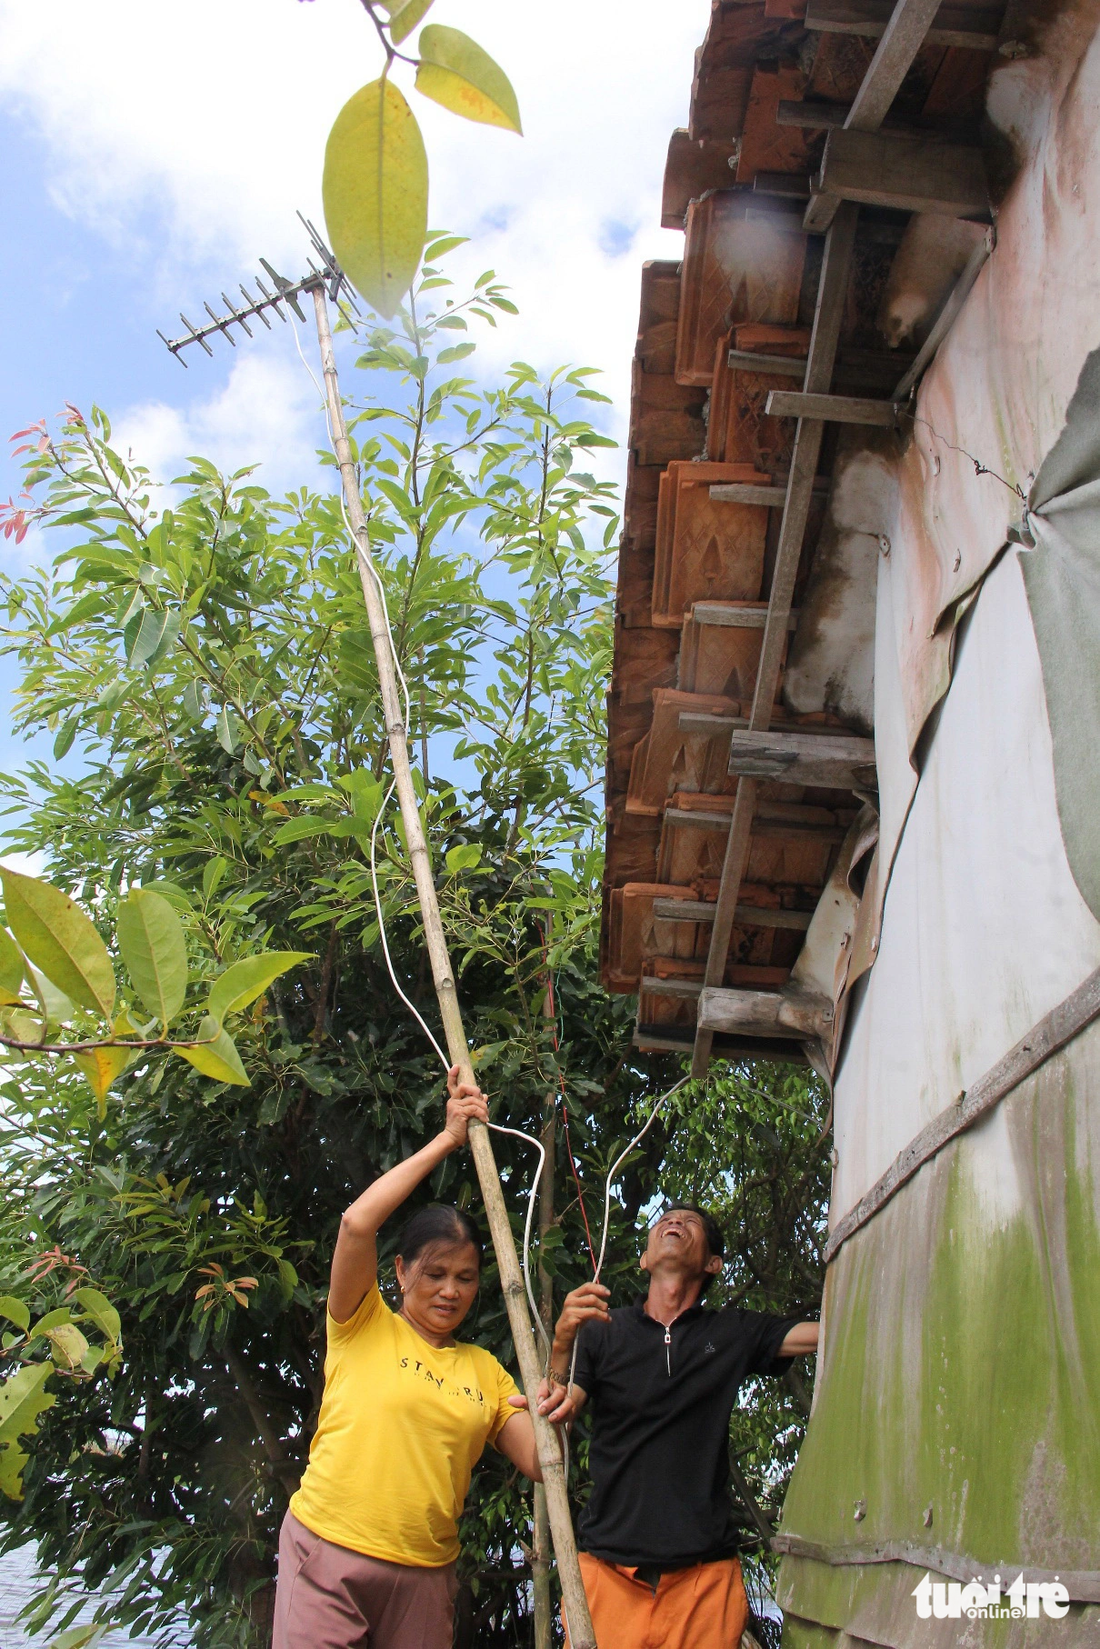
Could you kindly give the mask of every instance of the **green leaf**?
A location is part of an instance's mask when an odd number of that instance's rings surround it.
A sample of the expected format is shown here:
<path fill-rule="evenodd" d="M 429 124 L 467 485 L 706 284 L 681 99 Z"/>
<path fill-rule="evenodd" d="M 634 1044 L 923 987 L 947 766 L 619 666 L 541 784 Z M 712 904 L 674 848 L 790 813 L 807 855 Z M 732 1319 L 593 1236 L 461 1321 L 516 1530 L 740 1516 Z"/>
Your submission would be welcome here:
<path fill-rule="evenodd" d="M 46 1649 L 97 1649 L 106 1636 L 117 1629 L 115 1623 L 107 1622 L 96 1625 L 79 1625 L 71 1627 L 62 1632 L 49 1643 Z"/>
<path fill-rule="evenodd" d="M 0 990 L 8 993 L 13 1000 L 17 1000 L 19 992 L 24 981 L 24 964 L 18 948 L 5 930 L 0 927 Z"/>
<path fill-rule="evenodd" d="M 88 1082 L 97 1100 L 100 1118 L 106 1114 L 106 1100 L 108 1092 L 116 1080 L 132 1061 L 134 1052 L 124 1047 L 115 1046 L 97 1048 L 72 1054 L 73 1060 Z"/>
<path fill-rule="evenodd" d="M 172 905 L 159 894 L 147 889 L 135 888 L 119 904 L 117 923 L 118 945 L 133 984 L 145 1008 L 166 1028 L 180 1011 L 185 998 L 188 976 L 186 945 L 182 925 Z"/>
<path fill-rule="evenodd" d="M 482 849 L 480 845 L 474 844 L 463 844 L 451 848 L 446 855 L 446 867 L 449 874 L 454 875 L 462 870 L 476 867 L 480 863 L 482 856 Z"/>
<path fill-rule="evenodd" d="M 241 1011 L 262 995 L 274 980 L 294 966 L 312 958 L 312 953 L 286 952 L 267 952 L 243 959 L 233 964 L 214 981 L 206 1007 L 208 1015 L 219 1027 L 227 1015 Z"/>
<path fill-rule="evenodd" d="M 280 1258 L 277 1264 L 279 1285 L 285 1299 L 289 1300 L 293 1294 L 298 1282 L 298 1277 L 295 1267 L 288 1261 Z"/>
<path fill-rule="evenodd" d="M 22 1499 L 23 1493 L 22 1472 L 29 1460 L 29 1456 L 15 1441 L 0 1445 L 0 1490 L 8 1499 L 17 1501 Z"/>
<path fill-rule="evenodd" d="M 202 884 L 204 899 L 208 901 L 213 898 L 228 869 L 228 862 L 223 856 L 219 855 L 208 863 L 203 872 Z"/>
<path fill-rule="evenodd" d="M 420 131 L 411 109 L 400 91 L 388 80 L 378 80 L 360 89 L 341 109 L 327 141 L 322 186 L 325 217 L 331 244 L 341 267 L 364 297 L 385 319 L 394 316 L 417 271 L 426 234 L 428 185 L 427 159 Z"/>
<path fill-rule="evenodd" d="M 410 34 L 430 8 L 434 0 L 397 0 L 387 8 L 390 14 L 390 32 L 392 43 L 399 44 Z"/>
<path fill-rule="evenodd" d="M 150 668 L 174 646 L 180 630 L 180 616 L 178 612 L 144 609 L 136 626 L 133 619 L 126 627 L 125 638 L 128 646 L 127 661 L 130 667 L 134 669 L 145 667 Z"/>
<path fill-rule="evenodd" d="M 464 342 L 457 345 L 445 348 L 439 352 L 437 359 L 439 363 L 446 363 L 464 358 L 473 353 L 476 348 L 476 344 L 472 342 Z"/>
<path fill-rule="evenodd" d="M 216 719 L 216 734 L 218 742 L 228 755 L 232 755 L 241 743 L 240 724 L 239 719 L 229 704 L 223 704 Z"/>
<path fill-rule="evenodd" d="M 107 949 L 89 918 L 67 894 L 49 884 L 4 868 L 1 873 L 8 924 L 25 954 L 55 985 L 80 1006 L 99 1011 L 110 1019 L 116 995 L 114 972 Z"/>
<path fill-rule="evenodd" d="M 282 824 L 276 832 L 273 839 L 279 845 L 302 839 L 329 834 L 339 837 L 351 834 L 353 829 L 348 821 L 303 816 L 291 819 Z"/>
<path fill-rule="evenodd" d="M 121 1343 L 121 1322 L 119 1314 L 105 1294 L 95 1288 L 85 1287 L 75 1291 L 73 1299 L 80 1304 L 88 1318 L 92 1320 L 108 1340 L 115 1344 Z"/>
<path fill-rule="evenodd" d="M 79 715 L 72 715 L 63 723 L 56 736 L 53 747 L 53 756 L 59 760 L 67 754 L 73 743 L 80 720 Z"/>
<path fill-rule="evenodd" d="M 53 1405 L 55 1397 L 43 1389 L 45 1382 L 53 1372 L 53 1364 L 49 1362 L 37 1362 L 24 1365 L 0 1386 L 0 1443 L 14 1443 L 18 1437 L 34 1434 L 39 1416 Z"/>
<path fill-rule="evenodd" d="M 40 970 L 29 964 L 27 970 L 29 980 L 49 1023 L 55 1025 L 68 1024 L 73 1018 L 75 1011 L 74 1005 L 70 998 L 51 983 Z"/>
<path fill-rule="evenodd" d="M 176 1046 L 173 1050 L 201 1073 L 215 1080 L 236 1085 L 249 1086 L 250 1082 L 232 1038 L 211 1016 L 203 1018 L 198 1034 L 204 1045 L 191 1047 Z"/>
<path fill-rule="evenodd" d="M 25 1333 L 29 1328 L 30 1322 L 30 1313 L 28 1307 L 20 1300 L 13 1296 L 5 1295 L 0 1297 L 0 1315 L 13 1323 Z"/>
<path fill-rule="evenodd" d="M 423 29 L 419 41 L 419 61 L 415 83 L 421 93 L 464 118 L 505 128 L 521 134 L 522 130 L 517 100 L 508 78 L 490 56 L 467 35 L 450 27 L 431 25 Z"/>

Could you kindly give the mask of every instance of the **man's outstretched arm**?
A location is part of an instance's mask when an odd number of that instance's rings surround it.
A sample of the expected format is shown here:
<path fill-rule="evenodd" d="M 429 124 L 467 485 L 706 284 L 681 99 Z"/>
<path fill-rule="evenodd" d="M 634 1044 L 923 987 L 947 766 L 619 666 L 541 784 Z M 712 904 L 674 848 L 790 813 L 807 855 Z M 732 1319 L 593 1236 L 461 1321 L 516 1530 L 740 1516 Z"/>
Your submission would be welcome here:
<path fill-rule="evenodd" d="M 780 1346 L 778 1354 L 781 1358 L 816 1353 L 818 1349 L 820 1324 L 808 1321 L 798 1324 L 788 1332 Z"/>

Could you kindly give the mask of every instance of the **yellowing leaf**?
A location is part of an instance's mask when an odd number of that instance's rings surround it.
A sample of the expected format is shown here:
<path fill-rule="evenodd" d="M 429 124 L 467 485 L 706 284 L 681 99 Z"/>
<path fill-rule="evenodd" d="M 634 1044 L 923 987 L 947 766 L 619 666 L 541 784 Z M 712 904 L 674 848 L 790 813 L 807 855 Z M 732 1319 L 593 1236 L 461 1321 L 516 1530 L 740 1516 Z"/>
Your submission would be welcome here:
<path fill-rule="evenodd" d="M 24 964 L 18 948 L 5 930 L 0 927 L 0 989 L 8 1002 L 18 1000 L 18 995 L 24 979 Z"/>
<path fill-rule="evenodd" d="M 248 1086 L 250 1082 L 232 1038 L 211 1016 L 207 1015 L 203 1020 L 199 1030 L 203 1045 L 190 1047 L 176 1046 L 174 1051 L 205 1075 L 216 1080 L 237 1085 Z"/>
<path fill-rule="evenodd" d="M 107 949 L 89 918 L 66 893 L 42 881 L 5 869 L 1 873 L 8 924 L 24 953 L 57 988 L 79 1005 L 97 1011 L 109 1019 L 114 1005 L 116 988 L 113 968 Z"/>
<path fill-rule="evenodd" d="M 432 24 L 422 31 L 419 41 L 419 63 L 414 84 L 421 93 L 468 120 L 494 125 L 522 134 L 518 103 L 510 81 L 493 59 L 467 35 L 450 27 Z"/>
<path fill-rule="evenodd" d="M 87 1080 L 96 1098 L 101 1119 L 105 1114 L 107 1094 L 115 1081 L 132 1060 L 133 1052 L 127 1048 L 115 1046 L 98 1048 L 73 1054 L 74 1061 Z"/>
<path fill-rule="evenodd" d="M 55 1397 L 43 1389 L 44 1383 L 54 1371 L 51 1362 L 37 1362 L 24 1365 L 6 1380 L 0 1390 L 0 1443 L 9 1443 L 24 1435 L 31 1435 L 35 1432 L 39 1415 L 54 1404 Z"/>
<path fill-rule="evenodd" d="M 323 177 L 323 202 L 330 243 L 344 271 L 366 300 L 386 319 L 395 314 L 416 273 L 426 235 L 428 185 L 427 158 L 419 128 L 405 97 L 387 80 L 378 80 L 360 89 L 341 109 L 327 141 Z"/>
<path fill-rule="evenodd" d="M 390 34 L 393 42 L 398 45 L 410 34 L 430 8 L 434 0 L 397 0 L 388 7 L 390 14 Z"/>
<path fill-rule="evenodd" d="M 89 1348 L 88 1341 L 81 1331 L 72 1323 L 67 1323 L 47 1332 L 45 1337 L 50 1343 L 53 1361 L 60 1368 L 66 1371 L 71 1371 L 81 1367 Z"/>
<path fill-rule="evenodd" d="M 166 899 L 151 890 L 136 888 L 119 905 L 117 931 L 119 949 L 136 990 L 147 1010 L 166 1027 L 183 1006 L 188 976 L 186 945 L 179 917 Z"/>
<path fill-rule="evenodd" d="M 277 977 L 302 962 L 311 959 L 311 953 L 287 952 L 267 952 L 243 959 L 233 964 L 213 982 L 207 1004 L 207 1012 L 219 1025 L 228 1014 L 241 1011 L 260 996 Z"/>

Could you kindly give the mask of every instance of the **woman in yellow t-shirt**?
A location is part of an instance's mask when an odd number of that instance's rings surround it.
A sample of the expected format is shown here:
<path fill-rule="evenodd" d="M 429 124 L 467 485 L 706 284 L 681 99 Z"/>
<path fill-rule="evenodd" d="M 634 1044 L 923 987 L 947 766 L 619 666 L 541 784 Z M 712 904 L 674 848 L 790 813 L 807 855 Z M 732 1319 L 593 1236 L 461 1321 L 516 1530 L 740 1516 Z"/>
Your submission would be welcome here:
<path fill-rule="evenodd" d="M 378 1289 L 376 1235 L 382 1224 L 447 1155 L 466 1144 L 469 1119 L 488 1120 L 485 1098 L 476 1088 L 459 1084 L 457 1066 L 449 1074 L 445 1128 L 432 1142 L 376 1180 L 343 1215 L 331 1270 L 324 1394 L 306 1471 L 283 1522 L 272 1649 L 451 1649 L 458 1524 L 474 1464 L 490 1442 L 531 1479 L 541 1479 L 532 1423 L 510 1375 L 488 1351 L 455 1338 L 477 1294 L 482 1245 L 472 1218 L 452 1208 L 429 1206 L 411 1217 L 401 1235 L 396 1271 L 402 1299 L 399 1313 L 389 1310 Z"/>

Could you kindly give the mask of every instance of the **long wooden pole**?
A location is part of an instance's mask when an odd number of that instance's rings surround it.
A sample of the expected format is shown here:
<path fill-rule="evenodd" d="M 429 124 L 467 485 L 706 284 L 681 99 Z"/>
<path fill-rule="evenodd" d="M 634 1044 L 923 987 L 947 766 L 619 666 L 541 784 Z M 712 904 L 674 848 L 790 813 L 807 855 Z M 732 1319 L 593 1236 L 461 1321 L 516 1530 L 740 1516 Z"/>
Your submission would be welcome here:
<path fill-rule="evenodd" d="M 313 290 L 318 335 L 332 437 L 340 472 L 373 643 L 391 760 L 449 1057 L 467 1084 L 474 1078 L 434 884 L 429 851 L 414 790 L 403 711 L 386 618 L 370 554 L 369 527 L 363 507 L 343 413 L 324 286 L 319 283 Z M 580 1571 L 560 1445 L 551 1425 L 536 1410 L 541 1373 L 521 1272 L 488 1131 L 483 1123 L 470 1123 L 469 1142 L 482 1193 L 522 1379 L 534 1428 L 572 1649 L 597 1649 Z"/>
<path fill-rule="evenodd" d="M 545 1154 L 539 1184 L 538 1207 L 539 1255 L 538 1274 L 538 1303 L 541 1320 L 548 1336 L 553 1334 L 553 1278 L 543 1263 L 544 1241 L 554 1222 L 554 1185 L 556 1142 L 556 1093 L 551 1089 L 545 1097 L 541 1140 Z M 534 1649 L 552 1649 L 552 1601 L 550 1579 L 550 1529 L 544 1485 L 536 1484 L 534 1490 L 533 1542 L 532 1557 Z M 548 978 L 543 1007 L 544 1018 L 551 1021 L 554 1016 L 553 996 Z"/>

